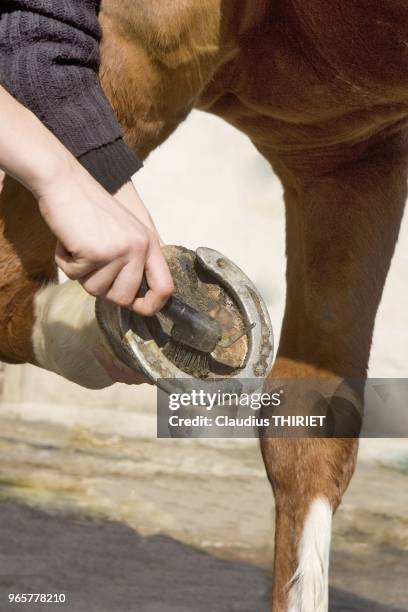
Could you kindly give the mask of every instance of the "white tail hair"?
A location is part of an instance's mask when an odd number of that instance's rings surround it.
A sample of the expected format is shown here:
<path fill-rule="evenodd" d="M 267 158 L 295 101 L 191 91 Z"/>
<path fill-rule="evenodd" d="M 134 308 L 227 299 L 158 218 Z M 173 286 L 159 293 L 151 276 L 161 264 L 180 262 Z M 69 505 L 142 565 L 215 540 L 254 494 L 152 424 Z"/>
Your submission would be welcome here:
<path fill-rule="evenodd" d="M 331 506 L 326 498 L 320 497 L 313 501 L 307 514 L 298 550 L 298 567 L 289 584 L 289 612 L 328 612 L 328 579 L 329 557 L 331 534 L 332 512 Z"/>

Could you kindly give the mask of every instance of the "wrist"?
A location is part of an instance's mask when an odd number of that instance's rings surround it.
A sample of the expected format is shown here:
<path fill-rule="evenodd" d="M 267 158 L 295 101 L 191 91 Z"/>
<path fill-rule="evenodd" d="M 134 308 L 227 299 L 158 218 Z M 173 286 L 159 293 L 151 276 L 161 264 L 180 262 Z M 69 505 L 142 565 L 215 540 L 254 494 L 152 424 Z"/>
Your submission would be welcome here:
<path fill-rule="evenodd" d="M 68 184 L 72 179 L 72 175 L 74 171 L 75 161 L 66 151 L 62 150 L 57 152 L 52 152 L 48 151 L 44 156 L 42 156 L 38 163 L 32 164 L 26 179 L 26 185 L 38 200 L 57 190 L 64 190 L 64 184 Z"/>
<path fill-rule="evenodd" d="M 151 216 L 148 210 L 144 204 L 131 180 L 130 180 L 122 186 L 114 195 L 115 199 L 117 200 L 125 207 L 147 227 L 157 234 L 157 229 Z"/>

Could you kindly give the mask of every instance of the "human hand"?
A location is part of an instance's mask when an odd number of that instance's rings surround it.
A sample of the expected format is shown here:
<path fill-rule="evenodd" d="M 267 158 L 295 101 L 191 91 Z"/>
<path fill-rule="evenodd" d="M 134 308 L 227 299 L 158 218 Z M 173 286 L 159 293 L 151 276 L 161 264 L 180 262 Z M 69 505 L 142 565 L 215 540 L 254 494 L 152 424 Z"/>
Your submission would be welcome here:
<path fill-rule="evenodd" d="M 151 316 L 161 309 L 174 290 L 172 278 L 160 248 L 160 240 L 151 218 L 132 185 L 127 183 L 118 193 L 116 197 L 112 197 L 74 160 L 69 171 L 36 188 L 40 210 L 45 220 L 57 238 L 56 263 L 70 279 L 79 281 L 87 292 L 95 296 L 102 296 L 124 307 L 130 308 L 142 316 Z M 144 273 L 150 290 L 144 296 L 138 298 L 137 293 Z"/>

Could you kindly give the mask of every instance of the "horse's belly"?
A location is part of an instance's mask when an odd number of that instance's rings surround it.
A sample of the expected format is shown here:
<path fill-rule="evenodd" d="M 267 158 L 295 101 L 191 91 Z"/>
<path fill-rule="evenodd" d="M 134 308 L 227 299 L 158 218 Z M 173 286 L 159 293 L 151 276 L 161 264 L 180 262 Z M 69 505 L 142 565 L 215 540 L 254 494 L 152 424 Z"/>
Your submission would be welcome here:
<path fill-rule="evenodd" d="M 408 115 L 408 63 L 406 75 L 401 73 L 400 83 L 396 79 L 394 87 L 387 87 L 389 75 L 376 75 L 374 68 L 367 64 L 363 53 L 356 55 L 352 71 L 339 50 L 338 64 L 329 61 L 308 37 L 305 32 L 288 19 L 281 21 L 272 22 L 243 44 L 239 55 L 227 66 L 223 68 L 217 81 L 213 81 L 203 96 L 201 102 L 203 107 L 219 114 L 247 133 L 260 146 L 272 146 L 283 151 L 289 148 L 326 147 L 361 142 L 380 134 L 394 131 L 404 124 Z M 369 43 L 381 56 L 376 37 Z"/>

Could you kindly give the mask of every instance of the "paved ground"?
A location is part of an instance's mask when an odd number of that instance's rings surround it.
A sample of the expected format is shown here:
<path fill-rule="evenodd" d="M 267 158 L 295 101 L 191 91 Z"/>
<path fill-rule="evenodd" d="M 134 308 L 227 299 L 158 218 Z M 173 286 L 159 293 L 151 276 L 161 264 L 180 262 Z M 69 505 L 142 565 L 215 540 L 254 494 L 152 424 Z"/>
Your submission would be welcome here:
<path fill-rule="evenodd" d="M 0 507 L 0 610 L 22 609 L 42 611 L 60 609 L 78 612 L 267 612 L 269 597 L 269 576 L 263 571 L 247 563 L 224 561 L 180 543 L 166 536 L 141 537 L 122 524 L 111 522 L 79 521 L 68 518 L 51 516 L 13 503 L 2 503 Z M 330 609 L 334 612 L 384 612 L 398 609 L 383 606 L 334 589 L 331 594 L 334 601 Z M 11 592 L 65 592 L 68 602 L 62 606 L 51 606 L 47 604 L 9 606 L 6 595 Z"/>
<path fill-rule="evenodd" d="M 273 552 L 273 502 L 257 445 L 242 443 L 160 440 L 105 435 L 81 428 L 67 428 L 38 421 L 28 423 L 11 416 L 0 417 L 0 567 L 1 583 L 0 612 L 8 609 L 4 595 L 11 590 L 66 591 L 70 596 L 69 611 L 132 612 L 197 612 L 266 612 Z M 406 469 L 362 461 L 334 521 L 330 584 L 334 587 L 332 611 L 355 610 L 365 611 L 408 610 L 407 570 L 408 566 L 408 491 Z"/>

